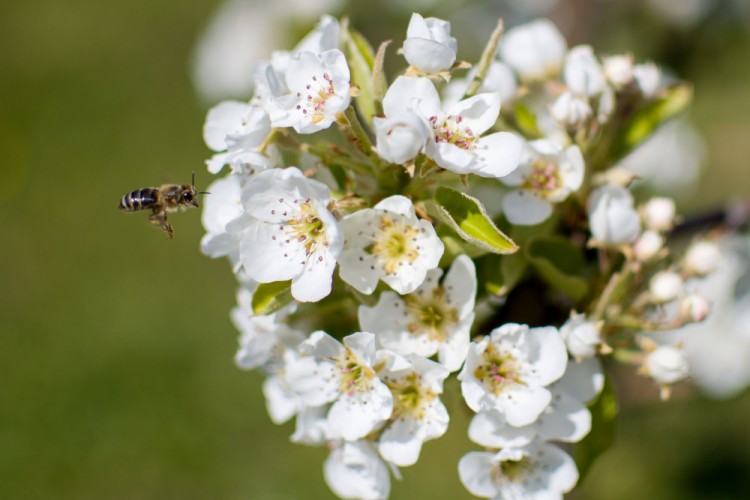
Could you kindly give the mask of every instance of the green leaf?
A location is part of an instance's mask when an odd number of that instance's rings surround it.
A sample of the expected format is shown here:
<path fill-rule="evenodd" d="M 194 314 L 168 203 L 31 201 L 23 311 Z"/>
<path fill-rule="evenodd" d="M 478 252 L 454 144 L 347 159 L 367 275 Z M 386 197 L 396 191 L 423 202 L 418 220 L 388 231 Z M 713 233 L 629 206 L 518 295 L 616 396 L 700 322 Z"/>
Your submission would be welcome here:
<path fill-rule="evenodd" d="M 588 292 L 589 286 L 587 281 L 582 275 L 584 268 L 584 260 L 581 250 L 564 237 L 558 236 L 542 236 L 530 239 L 525 248 L 526 257 L 539 274 L 547 283 L 578 301 Z"/>
<path fill-rule="evenodd" d="M 517 127 L 522 133 L 528 137 L 540 137 L 541 134 L 538 128 L 536 116 L 530 111 L 528 107 L 521 103 L 518 103 L 514 105 L 513 111 Z"/>
<path fill-rule="evenodd" d="M 441 186 L 435 191 L 433 208 L 436 215 L 449 226 L 464 240 L 479 248 L 492 253 L 501 254 L 510 254 L 518 251 L 518 246 L 496 226 L 488 215 L 480 201 L 466 194 L 453 189 Z"/>
<path fill-rule="evenodd" d="M 391 42 L 390 40 L 384 42 L 379 46 L 373 65 L 371 84 L 373 97 L 376 107 L 376 114 L 382 114 L 382 101 L 387 90 L 388 86 L 387 80 L 384 69 L 384 61 L 386 49 Z"/>
<path fill-rule="evenodd" d="M 286 305 L 292 302 L 293 298 L 291 294 L 291 281 L 280 281 L 260 284 L 253 295 L 252 302 L 252 306 L 253 312 L 257 315 L 267 315 L 277 311 Z"/>
<path fill-rule="evenodd" d="M 367 123 L 371 125 L 373 116 L 375 116 L 377 107 L 375 101 L 373 89 L 373 70 L 375 58 L 374 52 L 368 41 L 359 33 L 351 29 L 345 29 L 343 35 L 343 45 L 345 54 L 350 67 L 352 82 L 359 86 L 359 94 L 356 98 L 356 102 L 360 111 L 361 115 Z"/>
<path fill-rule="evenodd" d="M 589 406 L 592 417 L 592 426 L 589 434 L 574 447 L 574 458 L 579 471 L 579 484 L 583 481 L 591 466 L 598 457 L 611 447 L 615 439 L 616 421 L 618 413 L 618 402 L 610 379 L 606 376 L 603 389 L 597 400 Z"/>
<path fill-rule="evenodd" d="M 681 84 L 668 89 L 664 96 L 652 101 L 635 112 L 624 124 L 619 133 L 615 138 L 610 152 L 615 160 L 624 156 L 646 139 L 662 124 L 685 110 L 692 101 L 693 91 L 692 87 L 686 84 Z"/>
<path fill-rule="evenodd" d="M 523 252 L 517 252 L 510 255 L 489 255 L 477 262 L 479 282 L 483 285 L 485 291 L 492 295 L 499 296 L 507 296 L 523 277 L 528 267 L 528 263 Z"/>

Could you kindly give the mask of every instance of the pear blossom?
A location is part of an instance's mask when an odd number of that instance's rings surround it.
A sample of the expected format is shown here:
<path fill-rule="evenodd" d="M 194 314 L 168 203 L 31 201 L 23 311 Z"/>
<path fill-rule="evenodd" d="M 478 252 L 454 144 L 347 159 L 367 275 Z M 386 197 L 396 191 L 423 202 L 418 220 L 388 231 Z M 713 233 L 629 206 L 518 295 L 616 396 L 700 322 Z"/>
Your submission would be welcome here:
<path fill-rule="evenodd" d="M 476 412 L 493 410 L 502 414 L 510 425 L 518 427 L 530 424 L 535 421 L 551 401 L 551 393 L 547 387 L 561 377 L 565 371 L 567 360 L 565 345 L 557 329 L 553 327 L 531 328 L 525 325 L 509 323 L 494 330 L 480 342 L 471 342 L 466 362 L 458 377 L 464 398 L 469 407 Z"/>
<path fill-rule="evenodd" d="M 533 225 L 544 221 L 551 215 L 554 203 L 562 202 L 572 193 L 579 189 L 583 181 L 585 167 L 582 154 L 578 146 L 573 145 L 564 149 L 555 142 L 547 139 L 541 139 L 528 142 L 520 160 L 519 166 L 516 170 L 500 179 L 504 184 L 518 188 L 503 197 L 503 209 L 506 217 L 512 224 L 525 225 Z"/>
<path fill-rule="evenodd" d="M 634 66 L 633 71 L 633 75 L 636 82 L 643 95 L 648 98 L 655 98 L 662 86 L 662 77 L 661 70 L 652 61 Z"/>
<path fill-rule="evenodd" d="M 286 365 L 286 378 L 291 388 L 306 406 L 319 406 L 332 402 L 327 414 L 328 439 L 341 439 L 353 441 L 363 438 L 391 416 L 394 407 L 393 396 L 387 386 L 379 379 L 374 367 L 376 359 L 375 335 L 362 331 L 343 338 L 343 344 L 322 331 L 316 331 L 299 346 L 301 356 Z"/>
<path fill-rule="evenodd" d="M 362 209 L 343 218 L 340 224 L 347 240 L 340 258 L 340 276 L 347 283 L 362 293 L 369 294 L 375 290 L 378 280 L 382 280 L 400 294 L 412 293 L 424 281 L 427 271 L 436 268 L 444 250 L 444 245 L 437 236 L 431 223 L 417 218 L 412 202 L 404 196 L 395 195 L 382 200 L 371 209 Z"/>
<path fill-rule="evenodd" d="M 433 74 L 449 70 L 453 65 L 456 59 L 457 44 L 456 39 L 450 36 L 450 22 L 435 18 L 424 18 L 419 14 L 413 13 L 407 29 L 407 37 L 403 45 L 403 53 L 408 63 L 422 73 Z"/>
<path fill-rule="evenodd" d="M 572 48 L 566 57 L 563 75 L 567 90 L 561 94 L 552 106 L 552 114 L 557 120 L 571 128 L 582 127 L 593 115 L 596 108 L 596 119 L 601 123 L 605 122 L 614 110 L 615 102 L 614 92 L 607 82 L 604 72 L 591 47 L 587 45 L 581 45 Z"/>
<path fill-rule="evenodd" d="M 221 171 L 224 165 L 230 164 L 234 173 L 247 173 L 251 170 L 263 170 L 272 166 L 269 158 L 257 150 L 271 131 L 271 123 L 268 114 L 261 106 L 234 101 L 223 101 L 209 110 L 203 128 L 204 141 L 208 147 L 217 152 L 212 158 L 206 161 L 209 171 L 215 174 Z"/>
<path fill-rule="evenodd" d="M 516 135 L 506 132 L 497 132 L 484 136 L 480 135 L 493 126 L 498 117 L 500 109 L 500 101 L 497 93 L 482 93 L 459 102 L 449 107 L 447 111 L 443 111 L 439 95 L 433 83 L 428 78 L 410 77 L 398 77 L 390 87 L 384 100 L 383 105 L 386 116 L 392 116 L 396 110 L 410 109 L 426 119 L 431 131 L 426 146 L 426 154 L 441 167 L 460 174 L 472 173 L 484 177 L 497 177 L 508 174 L 517 167 L 521 150 L 522 142 Z"/>
<path fill-rule="evenodd" d="M 613 185 L 606 185 L 596 189 L 592 192 L 588 201 L 587 208 L 591 233 L 597 243 L 615 246 L 633 242 L 641 232 L 640 218 L 634 208 L 632 195 L 624 188 Z"/>
<path fill-rule="evenodd" d="M 517 26 L 507 31 L 500 43 L 499 53 L 503 61 L 507 63 L 518 73 L 522 80 L 540 80 L 558 73 L 562 66 L 567 50 L 567 43 L 558 28 L 547 19 L 538 19 L 531 22 Z"/>
<path fill-rule="evenodd" d="M 387 350 L 380 350 L 378 354 L 378 363 L 384 365 L 378 375 L 393 393 L 393 412 L 390 421 L 380 435 L 378 447 L 381 456 L 387 461 L 399 466 L 409 466 L 414 464 L 419 457 L 423 442 L 441 437 L 446 432 L 449 421 L 449 415 L 439 396 L 443 391 L 443 382 L 451 372 L 443 366 L 420 356 L 409 356 L 403 357 Z"/>
<path fill-rule="evenodd" d="M 206 230 L 206 234 L 201 238 L 201 252 L 210 257 L 215 258 L 227 256 L 235 266 L 239 261 L 239 241 L 236 233 L 227 230 L 227 225 L 241 216 L 244 212 L 241 200 L 242 176 L 235 174 L 231 174 L 223 178 L 218 179 L 208 186 L 207 191 L 213 194 L 205 198 L 201 217 L 203 226 Z"/>
<path fill-rule="evenodd" d="M 273 127 L 291 127 L 299 133 L 306 134 L 312 133 L 328 128 L 335 120 L 337 114 L 346 110 L 350 101 L 350 72 L 345 56 L 339 49 L 332 49 L 318 54 L 313 52 L 303 51 L 292 55 L 284 75 L 284 82 L 289 93 L 277 95 L 284 90 L 277 84 L 267 105 Z M 274 75 L 267 72 L 269 79 Z"/>
<path fill-rule="evenodd" d="M 329 190 L 324 184 L 307 178 L 295 166 L 284 169 L 273 169 L 260 173 L 249 182 L 243 194 L 243 206 L 248 217 L 244 222 L 245 229 L 240 244 L 240 260 L 247 274 L 253 279 L 261 283 L 292 280 L 291 291 L 294 298 L 303 302 L 316 302 L 330 293 L 334 268 L 343 245 L 343 238 L 337 222 L 327 208 L 330 198 Z"/>
<path fill-rule="evenodd" d="M 381 460 L 372 444 L 364 439 L 353 442 L 340 442 L 334 446 L 324 464 L 324 477 L 329 487 L 339 498 L 346 499 L 375 500 L 384 500 L 388 498 L 390 491 L 390 480 L 388 466 Z"/>
<path fill-rule="evenodd" d="M 551 114 L 553 118 L 562 124 L 572 128 L 578 128 L 585 125 L 593 116 L 594 111 L 589 103 L 588 99 L 584 96 L 577 95 L 570 91 L 565 91 L 555 100 L 551 108 Z"/>
<path fill-rule="evenodd" d="M 297 413 L 295 423 L 295 430 L 290 439 L 291 442 L 313 446 L 321 446 L 327 443 L 328 425 L 327 415 L 330 408 L 330 404 L 326 404 L 318 406 L 303 406 Z M 294 358 L 290 361 L 294 362 L 299 358 Z"/>
<path fill-rule="evenodd" d="M 574 314 L 566 323 L 561 326 L 560 331 L 569 353 L 577 360 L 591 358 L 595 356 L 598 348 L 602 343 L 602 338 L 597 324 L 586 319 L 586 316 L 582 314 Z"/>
<path fill-rule="evenodd" d="M 527 446 L 518 448 L 504 448 L 496 453 L 486 452 L 470 452 L 463 456 L 459 462 L 459 476 L 462 483 L 472 495 L 484 498 L 492 498 L 496 500 L 513 500 L 517 499 L 538 500 L 563 499 L 563 493 L 570 491 L 578 481 L 578 472 L 574 460 L 558 447 L 542 442 L 536 441 Z"/>
<path fill-rule="evenodd" d="M 430 129 L 426 121 L 416 114 L 408 110 L 382 118 L 374 117 L 374 127 L 376 135 L 376 148 L 380 157 L 392 163 L 401 164 L 413 159 L 423 150 L 430 135 Z"/>
<path fill-rule="evenodd" d="M 498 94 L 502 103 L 505 104 L 513 100 L 517 97 L 518 89 L 518 82 L 515 74 L 508 64 L 498 60 L 492 60 L 486 74 L 477 92 L 480 93 L 490 93 L 494 92 Z M 477 68 L 473 67 L 468 73 L 465 78 L 454 78 L 442 89 L 443 106 L 452 106 L 461 100 L 477 72 Z"/>
<path fill-rule="evenodd" d="M 566 371 L 561 379 L 550 386 L 550 390 L 553 396 L 549 404 L 537 420 L 525 426 L 515 427 L 510 425 L 502 414 L 493 410 L 481 412 L 474 416 L 470 424 L 468 434 L 471 441 L 488 448 L 497 448 L 526 446 L 537 439 L 545 441 L 579 442 L 591 430 L 592 416 L 586 405 L 598 396 L 603 387 L 604 377 L 599 360 L 594 357 L 581 362 L 569 361 Z"/>
<path fill-rule="evenodd" d="M 585 45 L 579 45 L 571 49 L 567 54 L 563 74 L 564 80 L 569 89 L 576 94 L 591 97 L 599 95 L 603 92 L 606 85 L 606 80 L 604 72 L 595 55 L 591 46 Z"/>
<path fill-rule="evenodd" d="M 359 322 L 362 329 L 376 334 L 379 346 L 404 355 L 413 354 L 428 357 L 438 354 L 438 361 L 452 372 L 458 370 L 465 360 L 469 345 L 471 327 L 475 316 L 474 305 L 477 288 L 476 273 L 473 261 L 464 254 L 455 259 L 444 280 L 440 282 L 442 269 L 428 270 L 426 280 L 412 293 L 402 297 L 393 292 L 386 291 L 381 294 L 378 303 L 373 307 L 359 306 Z"/>
<path fill-rule="evenodd" d="M 682 318 L 689 322 L 699 322 L 704 320 L 708 316 L 711 311 L 711 305 L 707 298 L 697 293 L 693 293 L 682 298 L 679 304 L 679 313 Z"/>

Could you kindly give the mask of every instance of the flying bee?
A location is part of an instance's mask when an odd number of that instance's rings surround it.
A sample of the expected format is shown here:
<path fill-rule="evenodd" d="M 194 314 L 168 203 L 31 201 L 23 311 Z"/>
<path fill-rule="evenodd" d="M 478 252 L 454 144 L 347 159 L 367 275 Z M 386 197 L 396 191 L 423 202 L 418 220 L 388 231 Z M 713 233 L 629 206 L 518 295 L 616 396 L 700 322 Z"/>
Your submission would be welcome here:
<path fill-rule="evenodd" d="M 151 209 L 152 213 L 149 217 L 151 223 L 161 227 L 171 239 L 173 235 L 173 229 L 167 218 L 167 213 L 182 210 L 186 210 L 191 207 L 199 207 L 197 196 L 203 194 L 211 194 L 207 192 L 197 192 L 194 185 L 194 171 L 190 185 L 184 184 L 165 184 L 157 188 L 151 187 L 135 190 L 123 196 L 118 205 L 119 209 L 128 212 Z"/>

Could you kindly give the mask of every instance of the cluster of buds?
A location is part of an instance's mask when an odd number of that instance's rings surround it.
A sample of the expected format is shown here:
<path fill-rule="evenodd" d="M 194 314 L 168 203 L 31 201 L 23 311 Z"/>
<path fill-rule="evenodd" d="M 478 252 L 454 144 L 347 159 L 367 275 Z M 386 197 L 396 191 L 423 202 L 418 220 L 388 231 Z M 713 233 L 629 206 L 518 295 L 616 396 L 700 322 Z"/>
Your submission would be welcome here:
<path fill-rule="evenodd" d="M 465 404 L 475 413 L 467 435 L 484 449 L 457 459 L 459 478 L 470 492 L 480 497 L 558 498 L 576 485 L 581 464 L 551 442 L 578 443 L 591 431 L 591 406 L 606 385 L 600 357 L 639 364 L 662 387 L 685 377 L 688 366 L 643 339 L 652 332 L 702 320 L 709 312 L 708 301 L 689 291 L 687 281 L 710 273 L 718 258 L 708 239 L 693 244 L 682 257 L 668 251 L 667 238 L 677 219 L 672 200 L 658 197 L 638 206 L 630 189 L 633 180 L 617 163 L 690 100 L 686 85 L 666 85 L 654 63 L 635 64 L 630 54 L 599 58 L 588 45 L 569 48 L 556 26 L 542 19 L 507 31 L 498 23 L 476 65 L 458 60 L 449 22 L 413 14 L 401 50 L 408 65 L 390 84 L 383 68 L 389 41 L 372 50 L 361 34 L 328 15 L 291 52 L 280 51 L 254 68 L 254 94 L 248 102 L 224 101 L 209 110 L 204 127 L 205 142 L 215 153 L 207 162 L 209 172 L 226 174 L 211 185 L 202 216 L 206 232 L 200 247 L 207 256 L 228 258 L 240 284 L 232 319 L 241 333 L 236 362 L 242 369 L 259 369 L 267 375 L 263 387 L 271 420 L 279 424 L 296 418 L 293 442 L 330 448 L 324 468 L 327 485 L 341 498 L 381 499 L 389 495 L 391 474 L 418 461 L 424 442 L 443 436 L 451 419 L 441 400 L 445 380 L 456 374 Z M 542 286 L 537 303 L 510 312 L 511 303 Z"/>

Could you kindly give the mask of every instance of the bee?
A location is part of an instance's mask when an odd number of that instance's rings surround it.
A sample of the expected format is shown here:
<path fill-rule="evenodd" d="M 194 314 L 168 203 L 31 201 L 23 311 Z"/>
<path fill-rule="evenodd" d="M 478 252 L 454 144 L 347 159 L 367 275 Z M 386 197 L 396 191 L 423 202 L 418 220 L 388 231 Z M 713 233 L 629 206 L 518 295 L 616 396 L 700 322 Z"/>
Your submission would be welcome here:
<path fill-rule="evenodd" d="M 167 213 L 182 210 L 186 210 L 191 207 L 199 207 L 197 196 L 203 194 L 211 194 L 207 192 L 197 192 L 194 185 L 195 174 L 193 173 L 191 184 L 165 184 L 157 188 L 151 187 L 135 190 L 123 196 L 119 202 L 118 209 L 128 212 L 151 209 L 152 213 L 148 218 L 152 224 L 160 226 L 171 239 L 174 231 L 167 219 Z"/>

